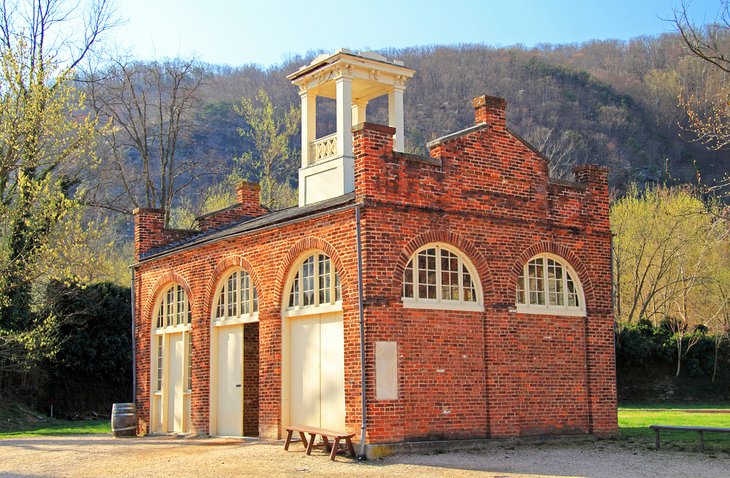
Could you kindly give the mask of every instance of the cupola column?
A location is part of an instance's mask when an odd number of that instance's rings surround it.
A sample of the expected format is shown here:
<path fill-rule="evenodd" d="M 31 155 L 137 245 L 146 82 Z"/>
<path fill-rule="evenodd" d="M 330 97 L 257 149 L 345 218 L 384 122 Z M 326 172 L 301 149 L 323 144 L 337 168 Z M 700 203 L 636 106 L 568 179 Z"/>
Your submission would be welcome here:
<path fill-rule="evenodd" d="M 316 94 L 309 92 L 305 89 L 301 89 L 299 93 L 301 100 L 301 115 L 302 119 L 301 126 L 301 167 L 304 168 L 311 164 L 312 149 L 311 145 L 316 138 Z"/>
<path fill-rule="evenodd" d="M 347 157 L 352 157 L 352 103 L 352 78 L 341 76 L 336 79 L 336 116 L 337 138 L 337 150 L 340 155 Z"/>
<path fill-rule="evenodd" d="M 388 91 L 388 104 L 389 126 L 394 127 L 396 131 L 394 139 L 394 150 L 396 151 L 403 152 L 405 147 L 404 134 L 404 108 L 403 97 L 405 86 L 396 85 Z"/>
<path fill-rule="evenodd" d="M 363 123 L 367 121 L 366 117 L 367 101 L 359 100 L 360 101 L 354 100 L 352 107 L 352 120 L 353 126 Z"/>

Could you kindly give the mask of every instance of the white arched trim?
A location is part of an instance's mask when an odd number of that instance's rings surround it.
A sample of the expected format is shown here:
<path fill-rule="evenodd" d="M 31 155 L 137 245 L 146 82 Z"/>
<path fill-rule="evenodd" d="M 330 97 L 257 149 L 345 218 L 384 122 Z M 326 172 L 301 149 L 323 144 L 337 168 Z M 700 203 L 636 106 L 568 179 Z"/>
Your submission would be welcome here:
<path fill-rule="evenodd" d="M 516 308 L 518 313 L 577 316 L 586 316 L 585 301 L 583 289 L 577 274 L 571 265 L 562 257 L 548 253 L 535 255 L 525 263 L 516 284 Z"/>
<path fill-rule="evenodd" d="M 444 243 L 430 243 L 420 248 L 414 252 L 404 270 L 403 279 L 402 299 L 404 308 L 451 310 L 484 311 L 482 287 L 476 269 L 465 254 L 452 246 Z"/>
<path fill-rule="evenodd" d="M 241 323 L 258 322 L 258 291 L 249 272 L 239 266 L 228 270 L 216 287 L 211 312 L 211 323 L 215 326 L 223 326 Z"/>
<path fill-rule="evenodd" d="M 311 250 L 304 253 L 294 264 L 289 273 L 284 290 L 282 309 L 283 316 L 293 316 L 313 314 L 323 314 L 333 312 L 342 311 L 342 299 L 340 277 L 331 258 L 321 250 Z"/>

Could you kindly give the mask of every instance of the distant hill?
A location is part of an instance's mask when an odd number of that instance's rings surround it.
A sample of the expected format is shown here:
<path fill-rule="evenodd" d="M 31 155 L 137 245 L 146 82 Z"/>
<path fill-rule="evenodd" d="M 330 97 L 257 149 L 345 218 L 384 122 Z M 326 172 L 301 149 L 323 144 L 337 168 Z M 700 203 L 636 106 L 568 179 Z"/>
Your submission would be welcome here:
<path fill-rule="evenodd" d="M 685 117 L 677 105 L 679 88 L 690 80 L 687 73 L 692 62 L 676 35 L 669 34 L 656 38 L 639 38 L 629 41 L 596 41 L 579 45 L 497 48 L 479 45 L 436 46 L 380 51 L 389 58 L 402 60 L 417 73 L 407 86 L 405 98 L 406 149 L 426 154 L 425 142 L 473 124 L 472 98 L 484 94 L 507 98 L 507 120 L 510 128 L 559 163 L 555 173 L 563 177 L 572 163 L 588 162 L 609 166 L 611 185 L 620 190 L 630 182 L 688 182 L 696 180 L 695 162 L 704 182 L 710 182 L 730 172 L 728 152 L 711 152 L 683 137 L 678 124 Z M 312 59 L 296 57 L 283 64 L 266 70 L 253 66 L 237 68 L 209 65 L 210 77 L 202 90 L 204 107 L 198 112 L 195 132 L 182 147 L 182 154 L 203 161 L 232 165 L 232 158 L 250 148 L 238 134 L 238 128 L 245 126 L 232 107 L 244 96 L 253 97 L 260 88 L 267 92 L 277 107 L 300 103 L 297 91 L 284 77 Z M 334 107 L 323 101 L 319 107 L 318 131 L 325 133 L 334 129 Z M 383 123 L 386 117 L 385 100 L 372 101 L 368 109 L 368 120 Z M 209 176 L 199 181 L 213 182 L 218 179 Z M 294 148 L 299 148 L 297 137 L 291 141 Z M 287 178 L 294 186 L 297 178 Z M 189 192 L 206 185 L 201 183 Z"/>

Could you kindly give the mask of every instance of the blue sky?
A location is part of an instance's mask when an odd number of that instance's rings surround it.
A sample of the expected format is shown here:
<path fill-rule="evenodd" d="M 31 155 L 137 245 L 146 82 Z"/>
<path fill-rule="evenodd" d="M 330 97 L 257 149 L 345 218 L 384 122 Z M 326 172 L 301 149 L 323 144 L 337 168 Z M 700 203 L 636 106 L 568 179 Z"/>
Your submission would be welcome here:
<path fill-rule="evenodd" d="M 117 13 L 126 23 L 113 31 L 111 44 L 139 58 L 148 59 L 182 56 L 195 57 L 204 62 L 237 65 L 254 63 L 266 66 L 279 63 L 287 57 L 313 50 L 331 51 L 342 47 L 359 50 L 439 44 L 480 43 L 496 46 L 520 44 L 531 46 L 541 43 L 578 43 L 593 39 L 627 39 L 642 35 L 656 35 L 673 30 L 668 21 L 679 0 L 511 0 L 422 0 L 418 1 L 378 0 L 301 1 L 275 0 L 117 0 Z M 690 14 L 697 23 L 712 22 L 718 10 L 720 0 L 691 0 Z"/>

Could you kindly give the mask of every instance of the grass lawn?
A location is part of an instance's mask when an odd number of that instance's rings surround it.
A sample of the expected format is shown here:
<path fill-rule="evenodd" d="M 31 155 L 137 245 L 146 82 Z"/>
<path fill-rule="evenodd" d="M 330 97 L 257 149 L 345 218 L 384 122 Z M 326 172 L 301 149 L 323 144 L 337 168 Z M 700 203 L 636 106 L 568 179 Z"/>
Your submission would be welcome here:
<path fill-rule="evenodd" d="M 702 403 L 698 404 L 624 404 L 618 407 L 618 422 L 621 435 L 631 441 L 644 443 L 648 446 L 654 447 L 654 432 L 647 427 L 652 424 L 663 425 L 701 426 L 730 428 L 730 403 Z M 698 432 L 682 431 L 661 431 L 662 448 L 674 448 L 690 450 L 696 449 L 698 438 Z M 709 450 L 730 452 L 730 433 L 704 433 L 705 448 Z"/>
<path fill-rule="evenodd" d="M 111 433 L 110 423 L 109 419 L 87 420 L 73 420 L 49 419 L 43 421 L 39 421 L 35 423 L 26 423 L 21 426 L 17 426 L 12 430 L 7 430 L 7 427 L 0 428 L 0 439 L 7 438 L 25 436 L 47 436 L 58 435 L 81 434 Z"/>

